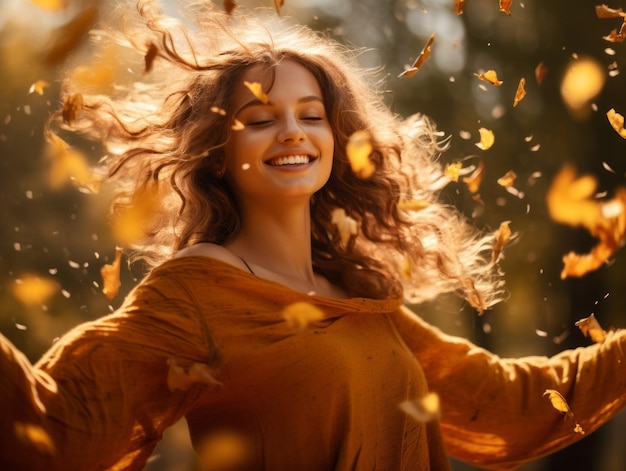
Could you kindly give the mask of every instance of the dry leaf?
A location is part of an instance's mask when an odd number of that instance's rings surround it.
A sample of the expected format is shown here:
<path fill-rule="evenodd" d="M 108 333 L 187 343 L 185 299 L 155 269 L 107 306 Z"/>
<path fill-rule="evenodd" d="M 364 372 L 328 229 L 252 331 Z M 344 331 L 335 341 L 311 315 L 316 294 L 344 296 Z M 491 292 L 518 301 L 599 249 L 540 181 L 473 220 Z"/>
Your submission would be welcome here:
<path fill-rule="evenodd" d="M 98 5 L 92 4 L 76 15 L 71 21 L 55 30 L 52 35 L 49 41 L 49 46 L 45 54 L 44 61 L 49 64 L 57 64 L 64 60 L 70 52 L 76 49 L 84 40 L 89 30 L 91 30 L 98 17 Z"/>
<path fill-rule="evenodd" d="M 473 194 L 477 194 L 480 188 L 482 181 L 484 173 L 484 163 L 481 159 L 476 169 L 472 174 L 467 177 L 463 177 L 463 181 L 468 187 L 469 191 Z"/>
<path fill-rule="evenodd" d="M 374 173 L 375 167 L 370 158 L 373 148 L 373 147 L 370 141 L 370 135 L 368 131 L 363 130 L 355 132 L 351 135 L 346 145 L 346 153 L 351 166 L 352 171 L 360 178 L 367 179 Z"/>
<path fill-rule="evenodd" d="M 411 200 L 407 200 L 401 201 L 398 205 L 398 209 L 406 211 L 420 211 L 430 206 L 430 202 L 424 200 L 420 200 L 412 199 Z"/>
<path fill-rule="evenodd" d="M 601 326 L 597 320 L 593 312 L 591 315 L 574 323 L 581 331 L 585 336 L 590 338 L 593 342 L 598 343 L 602 343 L 605 341 L 607 334 L 605 330 Z"/>
<path fill-rule="evenodd" d="M 297 302 L 287 306 L 282 312 L 282 314 L 289 327 L 297 331 L 301 331 L 307 328 L 310 324 L 323 319 L 325 316 L 322 310 L 307 302 Z"/>
<path fill-rule="evenodd" d="M 258 82 L 253 82 L 243 81 L 244 85 L 251 91 L 256 98 L 264 104 L 266 104 L 269 102 L 269 98 L 263 90 L 262 85 Z"/>
<path fill-rule="evenodd" d="M 67 97 L 64 102 L 62 112 L 62 118 L 65 123 L 69 124 L 75 120 L 83 105 L 83 96 L 78 93 Z"/>
<path fill-rule="evenodd" d="M 39 452 L 50 455 L 54 454 L 55 450 L 54 442 L 48 433 L 40 426 L 35 424 L 20 422 L 14 422 L 14 431 L 16 436 L 20 441 L 34 447 Z"/>
<path fill-rule="evenodd" d="M 438 419 L 441 413 L 440 408 L 440 400 L 438 394 L 431 392 L 421 398 L 416 400 L 410 400 L 402 402 L 399 406 L 402 411 L 420 423 L 426 423 Z"/>
<path fill-rule="evenodd" d="M 52 189 L 57 189 L 61 187 L 69 181 L 78 187 L 86 188 L 92 192 L 97 193 L 99 189 L 101 179 L 92 171 L 84 154 L 70 146 L 55 134 L 51 133 L 47 135 L 46 153 L 51 161 L 49 173 L 49 183 Z"/>
<path fill-rule="evenodd" d="M 462 14 L 463 12 L 464 5 L 466 0 L 455 0 L 455 13 L 458 15 Z"/>
<path fill-rule="evenodd" d="M 24 304 L 30 306 L 37 306 L 43 304 L 53 295 L 60 290 L 60 286 L 56 281 L 49 278 L 43 278 L 33 274 L 27 274 L 22 277 L 15 280 L 14 284 L 10 287 L 14 296 Z"/>
<path fill-rule="evenodd" d="M 535 71 L 535 78 L 538 85 L 541 86 L 547 74 L 547 68 L 543 62 L 541 62 L 536 66 Z"/>
<path fill-rule="evenodd" d="M 564 397 L 557 391 L 553 389 L 546 389 L 543 396 L 548 396 L 554 409 L 564 414 L 568 418 L 572 418 L 575 422 L 574 432 L 578 433 L 583 434 L 585 433 L 582 428 L 575 420 L 574 415 Z"/>
<path fill-rule="evenodd" d="M 47 82 L 43 80 L 39 80 L 34 83 L 30 86 L 29 93 L 31 94 L 35 92 L 41 96 L 44 94 L 44 89 L 50 86 L 51 85 Z"/>
<path fill-rule="evenodd" d="M 500 11 L 505 13 L 510 16 L 511 14 L 510 9 L 512 4 L 512 0 L 499 0 L 499 9 Z"/>
<path fill-rule="evenodd" d="M 487 150 L 492 147 L 495 141 L 495 137 L 493 131 L 485 128 L 479 128 L 480 138 L 480 142 L 474 144 L 478 147 L 483 150 Z"/>
<path fill-rule="evenodd" d="M 410 67 L 406 67 L 406 70 L 397 77 L 402 77 L 409 78 L 416 74 L 421 68 L 430 56 L 433 42 L 435 37 L 435 33 L 432 33 L 428 39 L 425 45 L 417 58 Z"/>
<path fill-rule="evenodd" d="M 444 171 L 444 175 L 454 182 L 458 182 L 459 177 L 462 166 L 462 162 L 457 162 L 450 164 L 446 164 Z"/>
<path fill-rule="evenodd" d="M 150 43 L 147 51 L 144 57 L 145 66 L 144 69 L 144 73 L 149 73 L 152 69 L 153 63 L 158 54 L 158 48 L 154 43 Z"/>
<path fill-rule="evenodd" d="M 614 107 L 607 112 L 607 117 L 610 123 L 613 128 L 622 138 L 626 139 L 626 130 L 624 127 L 624 116 L 616 112 Z"/>
<path fill-rule="evenodd" d="M 513 105 L 515 108 L 521 100 L 523 100 L 526 95 L 525 85 L 526 81 L 522 76 L 518 85 L 515 95 Z"/>
<path fill-rule="evenodd" d="M 626 17 L 626 13 L 623 12 L 621 8 L 619 9 L 613 9 L 604 4 L 601 5 L 596 5 L 595 10 L 596 14 L 599 19 L 608 19 L 613 18 Z"/>
<path fill-rule="evenodd" d="M 500 224 L 496 237 L 495 243 L 492 252 L 492 262 L 495 262 L 500 256 L 504 247 L 510 239 L 512 233 L 510 227 L 510 221 L 505 221 Z"/>
<path fill-rule="evenodd" d="M 342 247 L 346 247 L 350 239 L 358 234 L 358 224 L 356 220 L 346 214 L 345 210 L 342 208 L 335 208 L 332 213 L 331 221 L 337 228 L 339 233 Z"/>
<path fill-rule="evenodd" d="M 167 360 L 168 369 L 167 382 L 170 391 L 180 390 L 187 391 L 194 383 L 200 383 L 218 386 L 223 384 L 214 378 L 218 370 L 210 368 L 207 364 L 194 363 L 188 368 L 184 368 L 177 363 L 176 359 L 171 358 Z"/>
<path fill-rule="evenodd" d="M 100 272 L 103 282 L 103 292 L 109 301 L 113 300 L 119 292 L 119 289 L 121 285 L 120 278 L 122 250 L 116 247 L 114 262 L 111 264 L 106 264 L 101 268 Z"/>
<path fill-rule="evenodd" d="M 238 5 L 237 4 L 235 0 L 224 0 L 224 9 L 227 14 L 230 15 Z"/>
<path fill-rule="evenodd" d="M 499 86 L 502 85 L 503 81 L 499 80 L 497 76 L 497 73 L 493 70 L 488 70 L 487 72 L 479 74 L 474 73 L 475 76 L 479 78 L 479 79 L 487 82 L 495 86 Z"/>
<path fill-rule="evenodd" d="M 626 20 L 624 20 L 619 30 L 615 29 L 611 30 L 609 34 L 603 37 L 603 39 L 609 42 L 616 43 L 623 43 L 626 38 Z"/>
<path fill-rule="evenodd" d="M 506 188 L 514 187 L 513 186 L 515 181 L 517 177 L 516 173 L 514 171 L 510 170 L 509 169 L 504 176 L 500 177 L 497 181 L 498 184 Z"/>

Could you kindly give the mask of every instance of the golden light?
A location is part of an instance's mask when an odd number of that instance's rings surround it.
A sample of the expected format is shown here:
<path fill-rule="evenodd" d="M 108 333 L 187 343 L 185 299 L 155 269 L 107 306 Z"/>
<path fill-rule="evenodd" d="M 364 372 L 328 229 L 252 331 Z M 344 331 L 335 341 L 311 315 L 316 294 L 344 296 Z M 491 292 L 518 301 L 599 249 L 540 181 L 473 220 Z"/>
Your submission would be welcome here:
<path fill-rule="evenodd" d="M 592 101 L 597 97 L 602 90 L 606 80 L 606 75 L 604 70 L 600 63 L 594 59 L 587 57 L 583 57 L 572 60 L 567 67 L 561 82 L 561 96 L 571 115 L 577 119 L 585 119 L 590 115 Z"/>

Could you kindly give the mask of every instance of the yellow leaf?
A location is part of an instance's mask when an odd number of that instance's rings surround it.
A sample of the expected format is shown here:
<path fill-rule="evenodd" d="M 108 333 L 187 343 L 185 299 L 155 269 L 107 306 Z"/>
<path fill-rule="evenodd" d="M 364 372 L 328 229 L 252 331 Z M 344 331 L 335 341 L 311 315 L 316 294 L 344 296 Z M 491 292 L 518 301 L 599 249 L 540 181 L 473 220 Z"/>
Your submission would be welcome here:
<path fill-rule="evenodd" d="M 407 67 L 405 71 L 401 73 L 398 77 L 402 77 L 409 78 L 416 74 L 421 68 L 430 56 L 433 42 L 435 37 L 435 33 L 432 33 L 419 55 L 416 59 L 411 66 Z"/>
<path fill-rule="evenodd" d="M 588 57 L 582 57 L 571 61 L 568 65 L 561 81 L 560 90 L 562 98 L 570 113 L 577 118 L 584 118 L 590 113 L 592 100 L 600 93 L 604 86 L 606 79 L 606 73 L 604 68 L 596 59 Z"/>
<path fill-rule="evenodd" d="M 431 392 L 420 399 L 405 401 L 400 404 L 400 409 L 415 420 L 421 423 L 426 423 L 439 418 L 440 414 L 440 400 L 438 394 Z"/>
<path fill-rule="evenodd" d="M 49 278 L 43 278 L 33 274 L 26 274 L 21 278 L 17 279 L 12 286 L 12 292 L 16 298 L 20 300 L 24 305 L 35 306 L 43 304 L 48 299 L 57 292 L 60 288 L 59 284 L 55 281 Z"/>
<path fill-rule="evenodd" d="M 104 265 L 100 271 L 103 282 L 103 292 L 109 301 L 115 298 L 119 291 L 121 285 L 120 278 L 121 265 L 122 249 L 117 248 L 115 252 L 115 257 L 113 263 Z"/>
<path fill-rule="evenodd" d="M 575 421 L 574 415 L 564 397 L 557 391 L 553 389 L 546 389 L 543 396 L 548 396 L 549 399 L 553 408 L 562 413 L 567 417 L 572 419 Z M 579 424 L 575 422 L 574 432 L 578 433 L 583 434 L 585 433 L 582 428 Z"/>
<path fill-rule="evenodd" d="M 68 5 L 68 0 L 30 0 L 33 4 L 41 8 L 54 11 L 59 10 L 65 9 Z"/>
<path fill-rule="evenodd" d="M 405 211 L 420 211 L 430 206 L 430 202 L 423 200 L 419 200 L 413 199 L 411 200 L 406 200 L 402 201 L 398 204 L 398 208 Z"/>
<path fill-rule="evenodd" d="M 494 70 L 489 70 L 485 72 L 478 74 L 473 74 L 481 80 L 485 81 L 495 86 L 499 86 L 503 84 L 503 81 L 499 80 L 497 74 Z"/>
<path fill-rule="evenodd" d="M 171 358 L 167 360 L 168 367 L 167 384 L 170 391 L 181 390 L 186 391 L 195 383 L 207 384 L 217 386 L 222 386 L 221 382 L 215 379 L 215 375 L 217 374 L 217 370 L 210 368 L 207 364 L 195 363 L 191 364 L 187 369 L 179 365 L 176 359 Z"/>
<path fill-rule="evenodd" d="M 306 302 L 297 302 L 287 306 L 282 313 L 284 318 L 290 327 L 300 331 L 306 329 L 310 324 L 325 318 L 323 311 L 311 304 Z"/>
<path fill-rule="evenodd" d="M 269 98 L 263 90 L 262 85 L 258 82 L 253 82 L 243 81 L 244 85 L 249 89 L 258 100 L 265 104 L 269 103 Z"/>
<path fill-rule="evenodd" d="M 610 123 L 613 128 L 622 138 L 626 139 L 626 130 L 624 127 L 624 116 L 616 112 L 614 107 L 607 112 L 607 117 Z"/>
<path fill-rule="evenodd" d="M 235 118 L 233 120 L 233 125 L 232 123 L 231 129 L 235 131 L 240 131 L 244 129 L 245 127 L 245 125 L 239 120 Z"/>
<path fill-rule="evenodd" d="M 39 80 L 34 83 L 30 86 L 29 93 L 32 93 L 31 94 L 35 92 L 40 95 L 44 95 L 44 89 L 50 86 L 51 85 L 47 82 L 43 80 Z"/>
<path fill-rule="evenodd" d="M 480 138 L 480 142 L 474 144 L 479 148 L 483 150 L 487 150 L 492 147 L 495 141 L 495 137 L 493 131 L 485 128 L 479 128 Z"/>
<path fill-rule="evenodd" d="M 446 164 L 444 171 L 445 176 L 447 176 L 450 180 L 457 183 L 460 175 L 460 171 L 462 167 L 462 163 L 460 162 L 450 164 Z"/>
<path fill-rule="evenodd" d="M 49 183 L 52 189 L 58 189 L 69 181 L 78 187 L 83 187 L 95 193 L 99 190 L 100 178 L 94 174 L 89 165 L 87 159 L 83 153 L 71 147 L 64 141 L 54 134 L 50 133 L 47 137 L 46 152 L 51 162 L 49 174 Z"/>
<path fill-rule="evenodd" d="M 497 232 L 496 239 L 492 253 L 492 261 L 496 261 L 499 257 L 504 247 L 509 240 L 512 234 L 510 227 L 510 221 L 506 221 L 501 223 Z"/>
<path fill-rule="evenodd" d="M 525 87 L 526 79 L 522 77 L 518 85 L 515 95 L 513 105 L 515 108 L 521 100 L 525 97 L 526 93 Z"/>
<path fill-rule="evenodd" d="M 468 187 L 469 191 L 473 194 L 477 194 L 480 188 L 482 181 L 484 173 L 484 163 L 481 159 L 476 169 L 472 174 L 467 177 L 463 177 L 463 181 Z"/>
<path fill-rule="evenodd" d="M 153 185 L 142 189 L 136 192 L 130 204 L 115 214 L 112 220 L 113 237 L 123 246 L 129 246 L 144 238 L 150 221 L 154 215 L 160 204 L 160 194 L 157 186 Z"/>
<path fill-rule="evenodd" d="M 517 177 L 516 173 L 514 171 L 510 170 L 504 175 L 504 176 L 500 177 L 497 181 L 498 184 L 506 188 L 508 188 L 512 187 Z"/>
<path fill-rule="evenodd" d="M 340 237 L 341 245 L 345 248 L 352 237 L 357 235 L 358 229 L 358 224 L 356 220 L 347 215 L 344 209 L 340 208 L 335 208 L 332 213 L 331 222 L 337 227 Z"/>
<path fill-rule="evenodd" d="M 598 343 L 602 343 L 605 341 L 607 334 L 605 330 L 601 326 L 597 320 L 593 312 L 590 316 L 579 320 L 575 324 L 581 331 L 584 335 L 590 338 L 593 342 Z"/>
<path fill-rule="evenodd" d="M 375 172 L 375 167 L 370 158 L 373 147 L 370 141 L 370 135 L 368 131 L 357 131 L 351 135 L 346 146 L 346 153 L 351 166 L 352 171 L 359 177 L 365 179 L 370 177 Z"/>

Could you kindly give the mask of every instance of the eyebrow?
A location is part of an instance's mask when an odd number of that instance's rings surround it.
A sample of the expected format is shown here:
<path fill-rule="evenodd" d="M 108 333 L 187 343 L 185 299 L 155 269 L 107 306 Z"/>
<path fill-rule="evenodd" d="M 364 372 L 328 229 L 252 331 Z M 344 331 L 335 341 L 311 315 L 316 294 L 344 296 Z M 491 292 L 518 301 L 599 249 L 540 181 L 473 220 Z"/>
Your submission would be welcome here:
<path fill-rule="evenodd" d="M 239 108 L 235 114 L 239 114 L 241 112 L 245 109 L 254 106 L 275 106 L 275 103 L 270 100 L 266 104 L 257 98 L 254 98 L 244 104 Z M 297 100 L 297 104 L 300 104 L 312 102 L 317 102 L 324 103 L 322 98 L 316 95 L 309 95 L 302 97 Z"/>

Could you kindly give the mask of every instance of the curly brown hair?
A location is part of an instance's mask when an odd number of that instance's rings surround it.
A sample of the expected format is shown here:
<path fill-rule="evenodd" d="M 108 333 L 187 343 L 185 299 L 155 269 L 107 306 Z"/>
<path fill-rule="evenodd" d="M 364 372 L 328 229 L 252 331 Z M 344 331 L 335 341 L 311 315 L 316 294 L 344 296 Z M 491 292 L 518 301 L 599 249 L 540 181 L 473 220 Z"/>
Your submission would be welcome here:
<path fill-rule="evenodd" d="M 241 82 L 243 73 L 255 64 L 270 69 L 283 60 L 295 61 L 310 71 L 318 81 L 335 139 L 333 167 L 329 182 L 311 198 L 313 263 L 315 270 L 344 287 L 350 294 L 377 297 L 404 295 L 409 302 L 418 302 L 452 290 L 462 293 L 480 311 L 499 300 L 503 290 L 490 253 L 495 237 L 472 228 L 457 210 L 436 201 L 445 178 L 437 158 L 442 149 L 431 123 L 421 115 L 403 119 L 387 109 L 371 72 L 358 67 L 358 53 L 304 26 L 286 25 L 285 20 L 247 14 L 239 9 L 230 16 L 208 1 L 186 3 L 192 22 L 169 18 L 153 0 L 140 0 L 134 15 L 125 7 L 116 27 L 97 32 L 96 38 L 109 38 L 143 56 L 154 58 L 154 69 L 141 80 L 124 87 L 119 86 L 106 95 L 76 89 L 70 78 L 64 83 L 64 96 L 82 93 L 83 105 L 77 118 L 65 127 L 103 143 L 110 181 L 114 184 L 113 214 L 129 206 L 143 191 L 158 191 L 160 206 L 154 213 L 143 239 L 133 245 L 134 255 L 154 267 L 184 248 L 203 241 L 224 245 L 239 231 L 239 215 L 236 200 L 226 180 L 219 176 L 224 164 L 224 146 L 232 132 L 233 110 L 231 104 L 234 88 Z M 361 178 L 352 171 L 345 147 L 353 133 L 365 130 L 369 133 L 373 150 L 370 157 L 376 169 L 370 178 Z M 341 235 L 331 216 L 338 207 L 358 223 L 359 232 L 346 243 L 341 243 Z M 415 200 L 426 202 L 419 211 L 403 210 L 400 203 Z M 54 114 L 48 124 L 61 121 L 60 113 Z"/>

